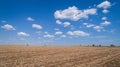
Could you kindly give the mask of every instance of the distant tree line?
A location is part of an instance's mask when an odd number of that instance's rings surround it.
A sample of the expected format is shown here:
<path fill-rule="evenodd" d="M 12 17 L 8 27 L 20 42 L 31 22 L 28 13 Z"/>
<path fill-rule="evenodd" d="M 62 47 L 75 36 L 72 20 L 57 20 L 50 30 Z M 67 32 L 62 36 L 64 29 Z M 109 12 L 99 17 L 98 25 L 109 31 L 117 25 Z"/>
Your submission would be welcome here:
<path fill-rule="evenodd" d="M 91 46 L 95 47 L 93 46 L 97 46 L 101 47 L 102 45 L 101 44 L 97 45 L 94 44 Z"/>
<path fill-rule="evenodd" d="M 97 45 L 94 44 L 90 45 L 86 45 L 88 46 L 97 47 L 101 47 L 102 45 L 101 44 Z M 113 44 L 108 45 L 111 47 L 115 47 L 115 45 Z M 81 43 L 80 46 L 82 46 Z M 84 45 L 83 44 L 83 46 L 84 46 Z"/>
<path fill-rule="evenodd" d="M 101 45 L 96 45 L 94 44 L 91 46 L 95 47 L 93 46 L 97 46 L 101 47 L 103 45 L 99 44 Z M 115 45 L 113 44 L 108 45 L 111 47 L 115 47 Z"/>
<path fill-rule="evenodd" d="M 111 44 L 110 47 L 115 47 L 115 45 L 113 44 Z"/>

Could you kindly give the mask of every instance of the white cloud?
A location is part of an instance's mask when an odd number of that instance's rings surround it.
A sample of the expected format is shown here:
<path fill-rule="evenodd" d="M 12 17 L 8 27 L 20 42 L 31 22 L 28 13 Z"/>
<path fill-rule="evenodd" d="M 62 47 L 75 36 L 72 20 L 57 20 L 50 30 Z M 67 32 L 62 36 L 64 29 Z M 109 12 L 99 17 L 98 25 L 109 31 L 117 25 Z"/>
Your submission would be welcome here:
<path fill-rule="evenodd" d="M 92 15 L 96 14 L 97 10 L 98 9 L 92 8 L 83 10 L 79 10 L 77 7 L 73 6 L 74 7 L 69 7 L 68 9 L 62 10 L 57 10 L 54 14 L 55 18 L 58 19 L 67 19 L 75 21 L 79 21 L 77 20 L 84 18 L 88 18 L 88 15 Z"/>
<path fill-rule="evenodd" d="M 64 27 L 68 27 L 67 26 L 71 25 L 70 22 L 65 22 L 63 23 Z"/>
<path fill-rule="evenodd" d="M 48 32 L 43 32 L 46 34 L 48 34 Z"/>
<path fill-rule="evenodd" d="M 88 28 L 90 28 L 94 26 L 94 24 L 89 24 L 85 26 Z"/>
<path fill-rule="evenodd" d="M 68 31 L 67 34 L 70 35 L 74 35 L 72 31 Z"/>
<path fill-rule="evenodd" d="M 89 36 L 90 34 L 83 31 L 78 30 L 76 31 L 68 31 L 67 33 L 68 35 L 77 36 Z"/>
<path fill-rule="evenodd" d="M 32 24 L 32 27 L 38 29 L 42 29 L 42 26 L 37 24 Z"/>
<path fill-rule="evenodd" d="M 84 23 L 82 24 L 84 25 L 88 28 L 94 27 L 94 24 Z"/>
<path fill-rule="evenodd" d="M 0 27 L 7 30 L 16 30 L 12 25 L 6 24 L 3 26 Z"/>
<path fill-rule="evenodd" d="M 98 32 L 105 31 L 106 31 L 104 28 L 104 26 L 106 26 L 112 23 L 110 22 L 107 21 L 103 22 L 99 25 L 92 24 L 86 23 L 84 23 L 82 24 L 88 28 L 92 28 Z M 103 17 L 105 19 L 108 17 Z"/>
<path fill-rule="evenodd" d="M 106 26 L 111 24 L 111 22 L 107 21 L 103 22 L 102 21 L 101 25 Z"/>
<path fill-rule="evenodd" d="M 24 32 L 18 32 L 17 34 L 20 36 L 30 36 L 30 35 Z"/>
<path fill-rule="evenodd" d="M 43 36 L 46 38 L 54 38 L 54 35 L 47 34 Z"/>
<path fill-rule="evenodd" d="M 101 26 L 96 26 L 92 27 L 98 32 L 102 32 L 100 31 L 104 28 Z"/>
<path fill-rule="evenodd" d="M 111 3 L 109 1 L 105 1 L 96 6 L 99 8 L 103 8 L 106 9 L 110 7 L 111 7 Z"/>
<path fill-rule="evenodd" d="M 29 21 L 35 21 L 33 18 L 29 17 L 26 19 Z"/>
<path fill-rule="evenodd" d="M 62 35 L 59 37 L 66 38 L 66 35 Z"/>
<path fill-rule="evenodd" d="M 59 31 L 54 33 L 56 34 L 54 35 L 60 35 L 64 33 L 60 31 Z"/>
<path fill-rule="evenodd" d="M 83 25 L 88 25 L 88 23 L 83 23 Z"/>
<path fill-rule="evenodd" d="M 105 8 L 102 12 L 106 14 L 106 13 L 110 12 L 106 9 Z"/>
<path fill-rule="evenodd" d="M 56 24 L 63 25 L 65 27 L 66 27 L 70 25 L 70 22 L 66 22 L 62 23 L 60 20 L 56 20 Z"/>
<path fill-rule="evenodd" d="M 92 15 L 96 14 L 97 10 L 98 9 L 92 8 L 88 9 L 86 9 L 83 11 L 84 15 L 86 15 L 88 17 L 87 15 Z"/>
<path fill-rule="evenodd" d="M 56 24 L 61 24 L 63 23 L 59 20 L 56 20 Z"/>
<path fill-rule="evenodd" d="M 101 29 L 103 27 L 99 26 L 95 26 L 94 29 Z"/>
<path fill-rule="evenodd" d="M 102 20 L 107 20 L 107 17 L 102 17 Z"/>

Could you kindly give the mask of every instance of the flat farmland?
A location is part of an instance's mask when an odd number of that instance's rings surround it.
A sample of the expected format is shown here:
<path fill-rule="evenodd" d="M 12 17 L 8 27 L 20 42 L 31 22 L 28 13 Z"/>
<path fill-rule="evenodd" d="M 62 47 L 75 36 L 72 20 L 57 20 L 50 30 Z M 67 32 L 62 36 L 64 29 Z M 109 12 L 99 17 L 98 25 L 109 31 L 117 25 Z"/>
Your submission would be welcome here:
<path fill-rule="evenodd" d="M 120 67 L 120 47 L 91 47 L 75 46 L 0 46 L 0 67 Z"/>

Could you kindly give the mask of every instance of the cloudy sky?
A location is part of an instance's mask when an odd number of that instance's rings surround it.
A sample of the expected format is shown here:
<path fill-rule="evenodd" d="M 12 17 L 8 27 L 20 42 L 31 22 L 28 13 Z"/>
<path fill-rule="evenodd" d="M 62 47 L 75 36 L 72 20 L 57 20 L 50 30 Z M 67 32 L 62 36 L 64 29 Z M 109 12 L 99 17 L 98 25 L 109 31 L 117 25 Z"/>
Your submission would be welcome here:
<path fill-rule="evenodd" d="M 72 45 L 81 44 L 86 45 L 95 44 L 99 45 L 100 44 L 105 45 L 114 44 L 119 45 L 120 43 L 120 14 L 119 16 L 120 8 L 120 1 L 118 0 L 0 0 L 0 44 L 27 44 L 27 43 L 31 45 L 45 45 L 43 44 L 50 45 Z"/>

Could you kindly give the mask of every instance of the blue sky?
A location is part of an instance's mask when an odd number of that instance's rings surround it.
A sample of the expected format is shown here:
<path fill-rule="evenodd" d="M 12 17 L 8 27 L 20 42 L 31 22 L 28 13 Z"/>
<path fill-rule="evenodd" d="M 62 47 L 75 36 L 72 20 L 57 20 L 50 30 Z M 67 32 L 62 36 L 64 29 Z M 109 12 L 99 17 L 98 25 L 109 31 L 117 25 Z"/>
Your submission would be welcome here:
<path fill-rule="evenodd" d="M 80 45 L 78 44 L 86 45 L 97 44 L 97 45 L 101 44 L 103 45 L 107 45 L 111 44 L 120 45 L 120 27 L 119 29 L 120 21 L 120 16 L 119 14 L 120 10 L 119 5 L 120 7 L 120 1 L 118 0 L 0 0 L 0 44 L 27 44 L 27 43 L 31 45 L 45 45 L 43 44 L 50 45 Z"/>

